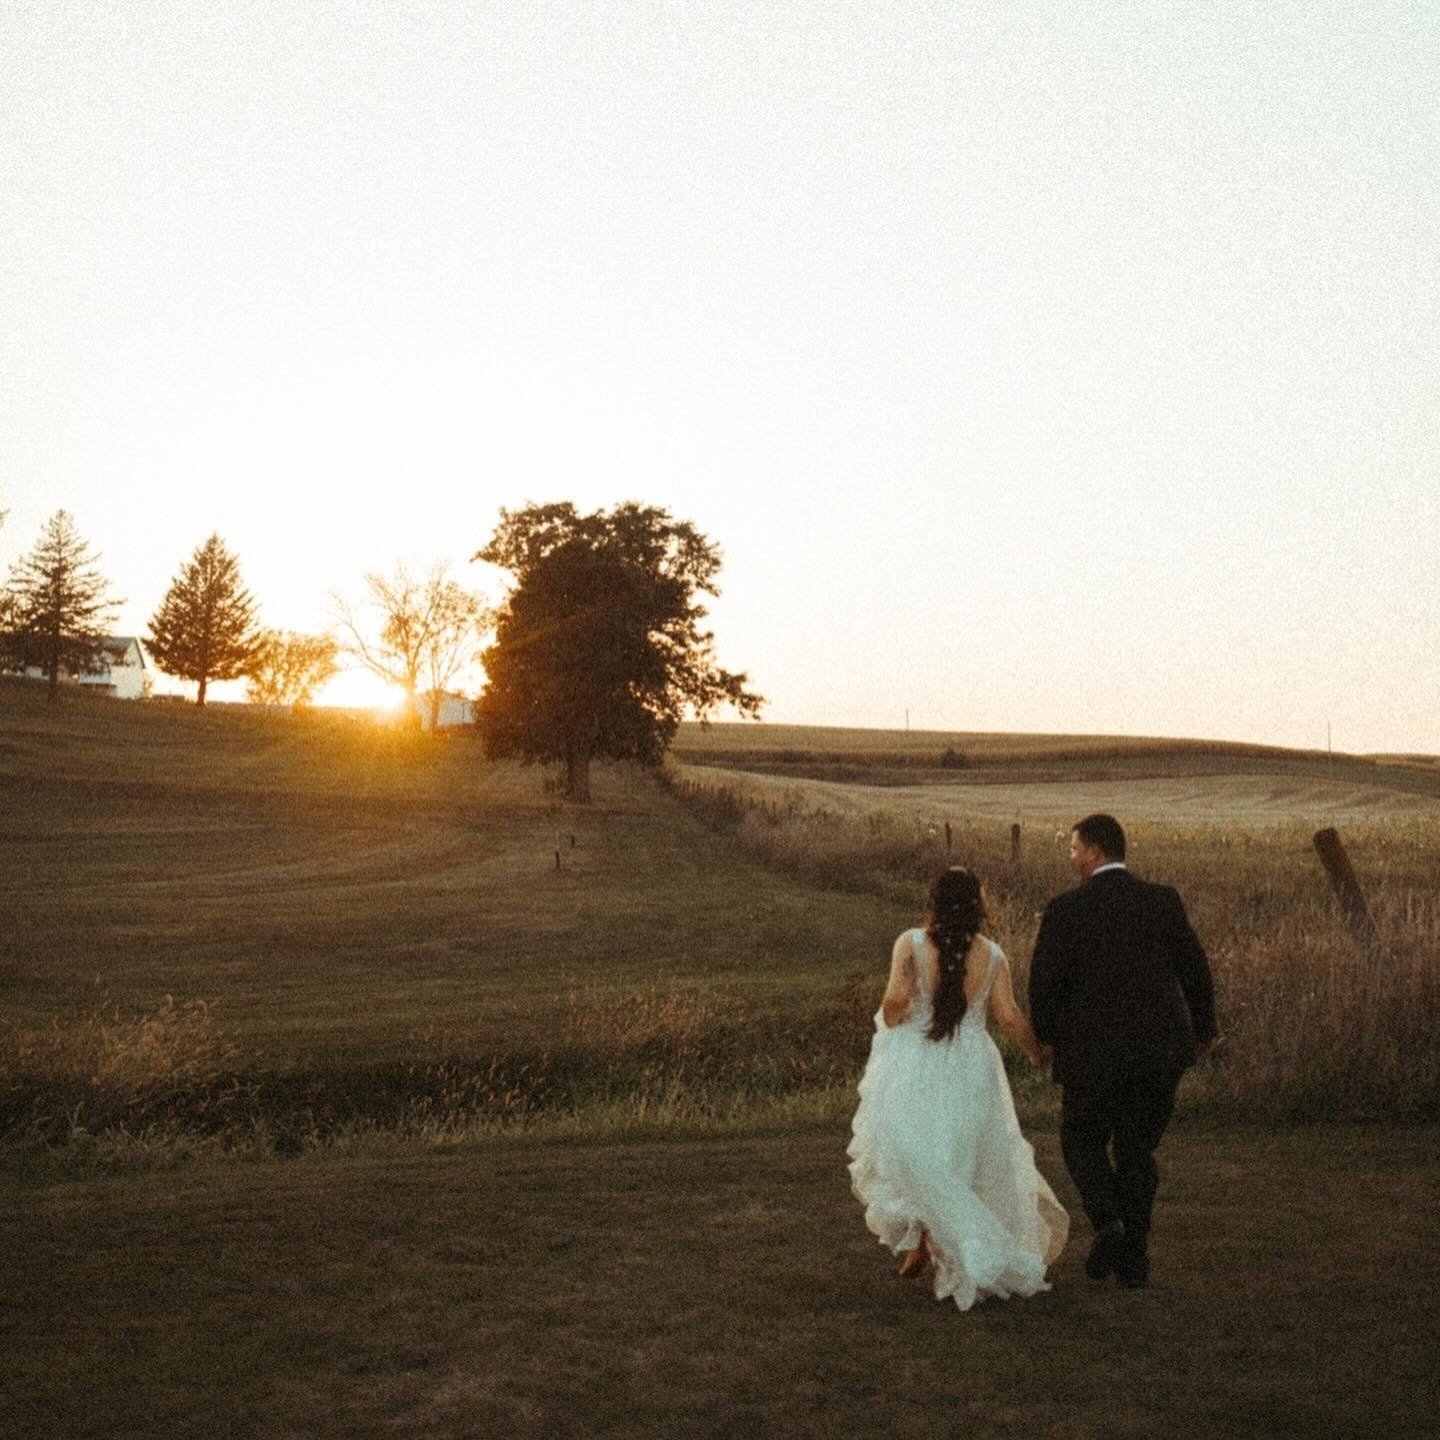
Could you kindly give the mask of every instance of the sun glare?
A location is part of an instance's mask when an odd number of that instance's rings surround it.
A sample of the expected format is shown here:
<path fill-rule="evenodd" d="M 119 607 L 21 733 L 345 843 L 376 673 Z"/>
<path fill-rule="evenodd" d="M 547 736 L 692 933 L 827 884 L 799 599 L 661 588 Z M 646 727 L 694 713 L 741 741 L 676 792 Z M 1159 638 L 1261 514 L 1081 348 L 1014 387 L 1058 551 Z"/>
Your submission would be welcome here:
<path fill-rule="evenodd" d="M 359 671 L 345 671 L 335 676 L 317 695 L 317 704 L 334 707 L 377 710 L 391 713 L 400 709 L 404 702 L 404 692 L 398 687 L 388 684 L 369 672 Z"/>

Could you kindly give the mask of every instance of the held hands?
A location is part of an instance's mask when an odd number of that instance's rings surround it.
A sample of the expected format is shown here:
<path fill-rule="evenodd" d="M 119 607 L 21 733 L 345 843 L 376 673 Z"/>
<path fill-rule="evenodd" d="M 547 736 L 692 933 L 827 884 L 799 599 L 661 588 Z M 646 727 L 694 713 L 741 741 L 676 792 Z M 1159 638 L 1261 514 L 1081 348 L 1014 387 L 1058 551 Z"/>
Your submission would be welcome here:
<path fill-rule="evenodd" d="M 1215 1051 L 1223 1043 L 1219 1035 L 1195 1042 L 1194 1052 L 1196 1061 L 1204 1059 Z"/>

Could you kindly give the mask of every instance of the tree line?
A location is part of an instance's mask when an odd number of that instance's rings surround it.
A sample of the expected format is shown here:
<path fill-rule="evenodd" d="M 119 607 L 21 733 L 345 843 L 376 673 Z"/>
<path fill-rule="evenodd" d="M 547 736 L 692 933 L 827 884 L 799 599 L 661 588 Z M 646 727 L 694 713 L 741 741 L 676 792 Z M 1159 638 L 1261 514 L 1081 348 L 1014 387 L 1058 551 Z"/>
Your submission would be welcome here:
<path fill-rule="evenodd" d="M 414 578 L 402 564 L 391 577 L 367 573 L 364 584 L 380 618 L 369 624 L 338 598 L 340 636 L 267 628 L 259 624 L 257 604 L 242 579 L 239 562 L 217 533 L 197 547 L 170 583 L 142 638 L 149 655 L 160 672 L 196 685 L 196 702 L 203 706 L 213 683 L 245 679 L 249 698 L 258 704 L 303 708 L 338 670 L 343 655 L 404 690 L 410 712 L 418 718 L 422 701 L 429 701 L 433 726 L 442 695 L 462 669 L 476 657 L 489 612 L 481 597 L 458 586 L 438 564 L 427 576 Z M 48 681 L 53 700 L 62 675 L 95 674 L 104 668 L 104 650 L 121 603 L 97 567 L 97 557 L 66 510 L 60 510 L 47 521 L 34 548 L 12 566 L 7 584 L 0 591 L 0 667 L 12 671 L 38 670 Z"/>
<path fill-rule="evenodd" d="M 718 666 L 701 594 L 718 595 L 719 550 L 691 524 L 632 501 L 584 515 L 565 502 L 503 510 L 493 537 L 471 557 L 509 572 L 513 583 L 498 608 L 454 581 L 440 563 L 419 577 L 400 565 L 391 576 L 366 573 L 367 608 L 379 614 L 363 620 L 343 597 L 334 597 L 339 634 L 309 635 L 263 628 L 235 557 L 213 533 L 181 567 L 151 618 L 145 644 L 160 671 L 196 684 L 201 706 L 211 683 L 246 678 L 252 701 L 301 708 L 338 669 L 342 654 L 404 691 L 411 715 L 427 700 L 433 729 L 443 697 L 457 675 L 478 658 L 487 679 L 475 715 L 488 755 L 564 764 L 566 792 L 577 801 L 590 799 L 590 764 L 596 757 L 658 763 L 687 712 L 704 722 L 721 705 L 757 718 L 764 699 L 747 688 L 747 676 Z M 61 674 L 95 673 L 119 605 L 72 517 L 62 509 L 48 520 L 34 549 L 14 564 L 0 595 L 0 669 L 41 671 L 55 699 Z"/>

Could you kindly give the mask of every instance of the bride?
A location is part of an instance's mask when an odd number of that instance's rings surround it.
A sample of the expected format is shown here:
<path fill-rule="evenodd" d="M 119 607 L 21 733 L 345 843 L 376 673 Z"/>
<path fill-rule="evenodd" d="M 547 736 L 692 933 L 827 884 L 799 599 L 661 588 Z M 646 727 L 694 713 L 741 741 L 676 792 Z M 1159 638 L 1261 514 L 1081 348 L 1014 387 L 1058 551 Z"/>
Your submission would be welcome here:
<path fill-rule="evenodd" d="M 863 1078 L 848 1152 L 852 1190 L 865 1207 L 865 1225 L 893 1252 L 904 1255 L 899 1274 L 913 1278 L 930 1267 L 936 1299 L 952 1298 L 962 1311 L 982 1297 L 1030 1296 L 1048 1289 L 1044 1271 L 1064 1247 L 1070 1220 L 1036 1167 L 1032 1147 L 1021 1134 L 999 1051 L 986 1030 L 987 1009 L 1036 1066 L 1044 1063 L 1046 1053 L 1014 998 L 1008 962 L 1000 947 L 979 932 L 986 918 L 981 883 L 971 871 L 955 866 L 940 873 L 931 885 L 927 924 L 899 935 L 893 950 L 890 974 Z"/>

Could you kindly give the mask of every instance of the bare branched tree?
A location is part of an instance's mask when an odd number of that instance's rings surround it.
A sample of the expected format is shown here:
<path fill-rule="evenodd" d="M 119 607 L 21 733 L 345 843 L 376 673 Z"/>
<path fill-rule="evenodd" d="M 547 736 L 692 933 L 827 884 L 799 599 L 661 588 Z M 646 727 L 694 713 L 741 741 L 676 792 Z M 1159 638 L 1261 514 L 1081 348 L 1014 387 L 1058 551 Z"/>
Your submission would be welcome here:
<path fill-rule="evenodd" d="M 478 658 L 480 642 L 491 617 L 482 597 L 449 578 L 447 565 L 435 563 L 424 577 L 416 577 L 401 563 L 390 577 L 371 572 L 363 576 L 368 594 L 367 609 L 379 614 L 367 625 L 342 597 L 334 596 L 342 650 L 370 672 L 404 690 L 409 711 L 418 721 L 421 692 L 428 701 L 432 729 L 437 721 L 442 697 L 457 676 Z"/>
<path fill-rule="evenodd" d="M 289 706 L 298 712 L 312 704 L 315 691 L 337 672 L 337 644 L 330 635 L 309 635 L 287 631 L 268 630 L 261 632 L 247 673 L 249 698 L 253 702 L 275 707 Z"/>

